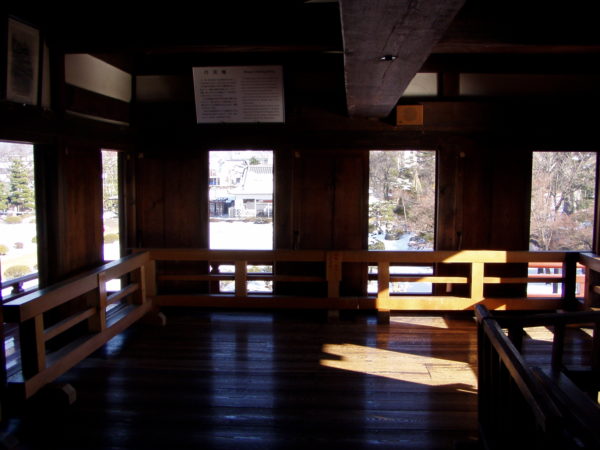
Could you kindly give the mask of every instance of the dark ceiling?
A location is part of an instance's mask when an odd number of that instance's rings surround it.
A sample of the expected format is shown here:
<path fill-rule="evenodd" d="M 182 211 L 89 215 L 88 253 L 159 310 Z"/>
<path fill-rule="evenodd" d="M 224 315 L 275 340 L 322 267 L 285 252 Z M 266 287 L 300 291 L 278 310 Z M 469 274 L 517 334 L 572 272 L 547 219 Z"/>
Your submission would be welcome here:
<path fill-rule="evenodd" d="M 243 2 L 230 1 L 145 3 L 142 7 L 131 8 L 132 4 L 97 3 L 81 2 L 66 9 L 59 9 L 53 1 L 34 8 L 27 2 L 18 2 L 8 13 L 25 18 L 44 31 L 50 44 L 69 53 L 109 54 L 129 71 L 139 74 L 167 72 L 199 62 L 240 64 L 246 61 L 271 62 L 294 60 L 305 64 L 320 63 L 325 58 L 343 60 L 346 82 L 346 97 L 350 115 L 384 117 L 393 108 L 408 83 L 417 71 L 459 72 L 464 71 L 597 73 L 595 60 L 600 56 L 600 35 L 594 1 L 573 0 L 559 3 L 531 0 L 361 0 L 319 1 L 283 0 L 277 1 L 256 0 Z"/>

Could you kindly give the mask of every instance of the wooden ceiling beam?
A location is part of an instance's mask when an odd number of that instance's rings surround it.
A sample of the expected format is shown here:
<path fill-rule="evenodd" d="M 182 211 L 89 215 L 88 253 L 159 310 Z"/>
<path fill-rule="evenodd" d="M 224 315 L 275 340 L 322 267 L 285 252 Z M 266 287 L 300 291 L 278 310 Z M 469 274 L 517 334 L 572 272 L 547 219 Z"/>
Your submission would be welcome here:
<path fill-rule="evenodd" d="M 411 80 L 419 70 L 466 0 L 382 0 L 365 2 L 364 0 L 340 0 L 340 9 L 344 47 L 346 90 L 348 114 L 354 117 L 386 117 L 394 107 Z"/>

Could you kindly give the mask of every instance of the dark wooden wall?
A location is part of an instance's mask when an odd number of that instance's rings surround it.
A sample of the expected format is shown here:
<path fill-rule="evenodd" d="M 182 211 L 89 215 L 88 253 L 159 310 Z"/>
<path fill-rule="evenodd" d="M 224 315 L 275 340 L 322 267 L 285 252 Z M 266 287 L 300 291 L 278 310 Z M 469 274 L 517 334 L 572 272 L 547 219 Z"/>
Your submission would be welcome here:
<path fill-rule="evenodd" d="M 131 126 L 111 124 L 75 117 L 63 111 L 43 111 L 38 108 L 0 102 L 0 139 L 31 141 L 39 145 L 36 158 L 40 204 L 40 246 L 43 250 L 40 266 L 43 283 L 54 282 L 102 261 L 101 182 L 100 148 L 123 149 L 126 225 L 122 239 L 127 247 L 204 247 L 208 246 L 207 182 L 209 149 L 272 149 L 275 153 L 275 249 L 366 249 L 368 198 L 368 151 L 374 149 L 425 149 L 437 151 L 438 181 L 436 248 L 442 250 L 477 249 L 500 249 L 523 250 L 528 248 L 531 165 L 531 151 L 542 149 L 565 150 L 597 150 L 595 124 L 598 114 L 586 100 L 569 98 L 543 99 L 467 99 L 457 98 L 423 99 L 425 125 L 396 127 L 392 117 L 383 120 L 349 119 L 340 107 L 339 85 L 344 81 L 328 67 L 307 74 L 294 66 L 286 74 L 286 124 L 274 125 L 196 125 L 192 98 L 151 103 L 135 102 L 128 108 Z M 361 292 L 364 283 L 355 268 L 348 268 L 343 292 Z M 84 104 L 98 97 L 92 96 L 77 99 L 82 110 L 92 113 L 98 109 Z M 567 109 L 579 111 L 578 117 L 551 113 Z"/>

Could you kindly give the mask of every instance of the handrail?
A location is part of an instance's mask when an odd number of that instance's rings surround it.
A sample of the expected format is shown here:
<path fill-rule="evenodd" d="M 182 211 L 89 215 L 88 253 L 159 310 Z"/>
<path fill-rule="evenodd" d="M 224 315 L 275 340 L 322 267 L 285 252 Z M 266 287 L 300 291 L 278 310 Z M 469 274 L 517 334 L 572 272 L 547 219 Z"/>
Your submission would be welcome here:
<path fill-rule="evenodd" d="M 147 300 L 145 273 L 152 272 L 152 264 L 147 253 L 137 253 L 90 270 L 59 283 L 7 302 L 3 306 L 4 318 L 5 322 L 19 324 L 19 344 L 21 372 L 8 379 L 9 387 L 20 397 L 28 398 L 46 384 L 59 376 L 144 315 L 150 310 L 151 302 Z M 75 342 L 70 341 L 60 349 L 52 354 L 47 351 L 46 342 L 82 323 L 86 323 L 87 334 L 76 338 Z M 82 298 L 84 304 L 61 321 L 48 326 L 44 323 L 46 313 L 71 301 Z M 113 321 L 107 320 L 107 306 L 127 297 L 130 299 L 127 307 L 122 310 L 122 314 Z M 127 275 L 130 280 L 120 291 L 108 295 L 106 285 L 111 279 L 120 278 Z"/>
<path fill-rule="evenodd" d="M 520 340 L 515 344 L 511 338 L 510 326 L 554 326 L 553 354 L 562 354 L 562 349 L 558 351 L 557 346 L 564 347 L 564 334 L 559 330 L 566 324 L 600 323 L 600 312 L 586 312 L 520 315 L 516 317 L 504 317 L 496 313 L 492 314 L 483 304 L 475 308 L 478 325 L 478 405 L 480 434 L 486 448 L 501 449 L 513 447 L 539 449 L 585 448 L 597 448 L 600 443 L 600 434 L 597 430 L 597 421 L 600 417 L 600 408 L 585 393 L 561 373 L 562 366 L 554 360 L 549 374 L 536 367 L 530 367 L 525 361 L 520 351 Z M 509 335 L 502 330 L 509 326 Z"/>
<path fill-rule="evenodd" d="M 522 395 L 538 425 L 544 433 L 551 432 L 553 427 L 560 416 L 560 412 L 549 396 L 536 381 L 533 374 L 518 351 L 510 341 L 484 305 L 478 305 L 475 310 L 477 320 L 480 330 L 478 344 L 479 352 L 479 399 L 485 407 L 480 409 L 480 423 L 487 425 L 486 407 L 494 405 L 487 405 L 488 400 L 487 396 L 492 396 L 493 392 L 487 388 L 496 389 L 502 387 L 489 385 L 499 378 L 499 373 L 491 374 L 489 364 L 500 365 L 493 370 L 505 369 L 510 375 L 512 381 Z M 488 351 L 491 345 L 493 352 Z"/>
<path fill-rule="evenodd" d="M 7 297 L 3 298 L 1 294 L 0 294 L 0 298 L 2 298 L 2 304 L 8 301 L 25 295 L 37 289 L 37 286 L 26 288 L 22 287 L 24 283 L 38 279 L 39 276 L 37 272 L 34 272 L 29 274 L 19 277 L 4 281 L 0 281 L 0 292 L 1 292 L 5 289 L 12 287 L 12 291 Z"/>
<path fill-rule="evenodd" d="M 443 251 L 291 250 L 218 250 L 196 249 L 147 249 L 153 261 L 195 261 L 205 263 L 204 268 L 198 266 L 195 273 L 182 273 L 161 270 L 156 277 L 157 283 L 193 281 L 216 282 L 229 279 L 235 283 L 234 294 L 224 294 L 218 290 L 194 294 L 165 293 L 155 297 L 158 305 L 270 307 L 310 307 L 391 310 L 456 310 L 473 309 L 476 304 L 484 303 L 493 309 L 557 309 L 575 301 L 575 287 L 577 283 L 576 264 L 579 257 L 578 252 L 540 252 L 485 250 Z M 486 273 L 486 266 L 515 263 L 559 263 L 563 268 L 562 275 L 551 280 L 563 284 L 561 295 L 535 299 L 521 298 L 494 298 L 486 295 L 484 286 L 496 284 L 525 284 L 533 282 L 547 282 L 546 277 L 511 276 L 491 276 Z M 325 285 L 327 294 L 318 301 L 313 298 L 294 298 L 279 295 L 277 285 L 273 294 L 248 293 L 247 283 L 253 279 L 295 283 L 320 282 Z M 378 295 L 340 296 L 340 290 L 346 263 L 364 265 L 364 279 L 378 279 Z M 422 282 L 443 285 L 433 294 L 397 294 L 390 291 L 393 282 Z M 307 276 L 278 271 L 278 263 L 317 262 L 319 267 Z M 389 268 L 396 265 L 429 265 L 437 268 L 434 274 L 393 274 Z M 469 266 L 467 272 L 460 276 L 443 274 L 440 267 L 458 264 Z M 252 264 L 273 265 L 273 273 L 250 274 L 247 267 Z M 217 267 L 227 263 L 235 267 L 233 272 L 221 273 Z M 454 285 L 466 285 L 466 294 L 455 294 Z M 368 274 L 366 268 L 370 265 L 377 265 L 377 274 Z"/>

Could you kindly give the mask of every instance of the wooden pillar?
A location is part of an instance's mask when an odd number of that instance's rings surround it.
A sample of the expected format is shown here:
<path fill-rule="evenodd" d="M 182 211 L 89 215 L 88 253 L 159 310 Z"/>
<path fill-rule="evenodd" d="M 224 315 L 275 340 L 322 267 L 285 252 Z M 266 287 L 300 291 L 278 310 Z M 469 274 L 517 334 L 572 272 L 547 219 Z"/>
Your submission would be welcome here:
<path fill-rule="evenodd" d="M 389 324 L 390 320 L 390 313 L 389 302 L 390 296 L 389 292 L 390 288 L 390 273 L 389 262 L 378 262 L 378 291 L 376 303 L 377 313 L 377 322 L 380 324 Z"/>
<path fill-rule="evenodd" d="M 20 328 L 21 363 L 23 375 L 25 379 L 31 378 L 45 368 L 46 364 L 45 356 L 44 323 L 42 314 L 21 323 Z"/>
<path fill-rule="evenodd" d="M 246 297 L 248 293 L 247 288 L 247 261 L 235 261 L 235 295 L 238 297 Z"/>

